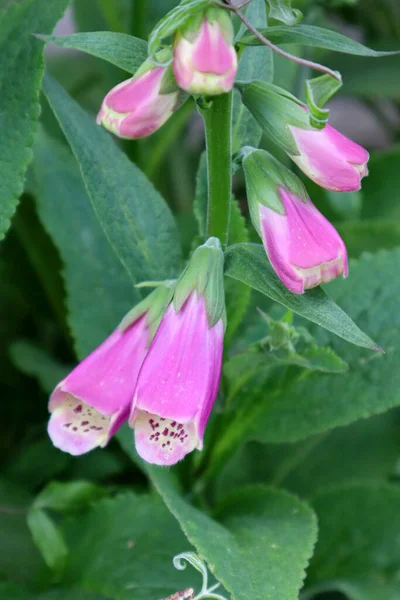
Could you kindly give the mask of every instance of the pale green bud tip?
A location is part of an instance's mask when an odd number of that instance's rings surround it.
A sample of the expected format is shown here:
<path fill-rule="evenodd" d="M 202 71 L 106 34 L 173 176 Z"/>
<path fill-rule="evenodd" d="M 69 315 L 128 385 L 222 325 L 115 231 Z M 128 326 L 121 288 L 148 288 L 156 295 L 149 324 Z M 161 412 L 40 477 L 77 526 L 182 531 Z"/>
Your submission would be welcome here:
<path fill-rule="evenodd" d="M 144 282 L 135 287 L 156 287 L 153 291 L 130 311 L 124 318 L 118 327 L 123 332 L 146 314 L 146 323 L 149 333 L 148 343 L 150 344 L 164 313 L 172 299 L 176 283 L 176 280 L 167 280 L 160 282 Z"/>
<path fill-rule="evenodd" d="M 176 286 L 173 300 L 175 311 L 179 312 L 193 291 L 196 291 L 198 296 L 204 296 L 209 325 L 211 328 L 221 319 L 226 320 L 225 311 L 224 276 L 223 272 L 224 266 L 224 254 L 219 240 L 215 237 L 211 237 L 201 246 L 195 250 L 186 268 L 182 274 Z"/>
<path fill-rule="evenodd" d="M 285 211 L 280 192 L 282 188 L 287 190 L 302 200 L 307 202 L 308 196 L 306 190 L 301 181 L 288 169 L 284 166 L 266 151 L 245 147 L 241 152 L 243 159 L 243 166 L 245 177 L 248 202 L 252 221 L 257 231 L 261 236 L 260 223 L 260 205 L 266 206 L 275 212 L 281 214 L 285 214 Z"/>

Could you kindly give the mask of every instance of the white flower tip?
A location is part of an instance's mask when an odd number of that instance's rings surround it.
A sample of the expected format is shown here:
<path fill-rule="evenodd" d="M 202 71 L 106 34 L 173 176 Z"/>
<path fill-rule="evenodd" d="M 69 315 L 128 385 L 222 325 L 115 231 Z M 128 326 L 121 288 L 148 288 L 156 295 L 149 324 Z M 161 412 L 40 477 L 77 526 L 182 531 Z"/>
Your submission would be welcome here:
<path fill-rule="evenodd" d="M 53 445 L 63 451 L 75 456 L 83 454 L 99 446 L 104 445 L 107 441 L 111 418 L 100 413 L 90 406 L 78 400 L 72 396 L 67 395 L 64 401 L 53 410 L 48 425 L 48 433 L 52 441 Z"/>
<path fill-rule="evenodd" d="M 170 466 L 177 463 L 198 446 L 198 440 L 193 422 L 183 424 L 171 419 L 163 418 L 145 411 L 139 410 L 134 421 L 135 443 L 136 449 L 138 453 L 145 461 L 162 466 Z"/>

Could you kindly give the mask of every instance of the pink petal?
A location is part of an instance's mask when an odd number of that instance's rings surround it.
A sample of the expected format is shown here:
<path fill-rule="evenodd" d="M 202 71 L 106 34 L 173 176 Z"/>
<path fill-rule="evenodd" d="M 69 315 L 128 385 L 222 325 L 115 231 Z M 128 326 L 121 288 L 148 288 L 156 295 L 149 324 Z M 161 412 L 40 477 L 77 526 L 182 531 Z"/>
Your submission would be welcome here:
<path fill-rule="evenodd" d="M 290 127 L 295 138 L 300 154 L 291 156 L 295 163 L 316 183 L 327 189 L 335 191 L 352 191 L 360 189 L 362 177 L 368 173 L 367 164 L 369 156 L 367 151 L 341 134 L 328 124 L 323 130 L 308 130 L 295 127 Z"/>
<path fill-rule="evenodd" d="M 206 20 L 204 20 L 198 37 L 193 45 L 192 63 L 195 70 L 205 73 L 210 73 L 216 75 L 223 75 L 232 67 L 232 59 L 231 46 L 227 44 L 222 34 L 218 22 L 211 23 Z"/>
<path fill-rule="evenodd" d="M 347 275 L 348 271 L 347 260 L 347 252 L 344 244 L 336 230 L 315 207 L 310 200 L 304 202 L 284 188 L 280 188 L 280 194 L 286 213 L 282 215 L 260 204 L 260 219 L 264 246 L 275 271 L 288 289 L 296 293 L 301 293 L 305 290 L 327 282 L 341 274 Z"/>

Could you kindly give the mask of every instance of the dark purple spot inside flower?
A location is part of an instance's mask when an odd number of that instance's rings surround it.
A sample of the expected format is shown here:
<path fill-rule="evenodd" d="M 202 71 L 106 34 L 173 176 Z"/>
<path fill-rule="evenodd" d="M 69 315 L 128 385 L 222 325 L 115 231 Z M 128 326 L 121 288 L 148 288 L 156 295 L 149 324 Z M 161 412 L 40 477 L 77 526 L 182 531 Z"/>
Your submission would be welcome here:
<path fill-rule="evenodd" d="M 169 431 L 168 428 L 165 428 L 162 433 L 163 436 L 167 436 Z"/>
<path fill-rule="evenodd" d="M 78 428 L 77 427 L 73 427 L 73 431 L 78 431 Z"/>
<path fill-rule="evenodd" d="M 83 426 L 85 426 L 89 424 L 89 421 L 82 421 L 81 424 Z"/>
<path fill-rule="evenodd" d="M 82 411 L 82 405 L 78 405 L 74 410 L 75 413 L 81 413 Z"/>

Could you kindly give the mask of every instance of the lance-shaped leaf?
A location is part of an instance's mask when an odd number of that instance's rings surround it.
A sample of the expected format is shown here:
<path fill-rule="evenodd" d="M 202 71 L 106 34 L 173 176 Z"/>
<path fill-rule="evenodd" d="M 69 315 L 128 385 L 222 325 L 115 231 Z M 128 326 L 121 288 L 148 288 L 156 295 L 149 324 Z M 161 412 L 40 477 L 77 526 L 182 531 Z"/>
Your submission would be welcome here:
<path fill-rule="evenodd" d="M 158 280 L 169 279 L 178 273 L 180 261 L 180 248 L 176 226 L 168 206 L 146 177 L 126 156 L 117 146 L 109 134 L 95 124 L 88 114 L 69 96 L 57 82 L 46 75 L 44 86 L 44 91 L 77 160 L 94 210 L 108 240 L 127 271 L 133 283 L 138 283 L 144 280 Z"/>
<path fill-rule="evenodd" d="M 289 291 L 277 277 L 270 264 L 261 245 L 243 243 L 230 246 L 226 251 L 225 274 L 245 283 L 296 313 L 334 333 L 349 342 L 359 346 L 379 350 L 375 342 L 359 329 L 353 321 L 320 287 L 308 291 L 303 294 L 295 294 Z"/>
<path fill-rule="evenodd" d="M 31 147 L 33 142 L 36 125 L 39 114 L 39 95 L 43 69 L 43 43 L 31 35 L 37 31 L 50 32 L 63 13 L 70 0 L 23 0 L 19 2 L 2 2 L 0 8 L 0 54 L 1 58 L 0 79 L 0 116 L 1 128 L 0 151 L 0 241 L 10 226 L 10 220 L 14 213 L 19 197 L 23 190 L 24 175 L 32 156 Z"/>
<path fill-rule="evenodd" d="M 339 52 L 361 56 L 379 57 L 398 54 L 400 51 L 394 51 L 386 52 L 373 50 L 354 40 L 334 31 L 327 29 L 311 25 L 304 25 L 300 24 L 292 27 L 284 26 L 271 27 L 261 32 L 268 40 L 275 44 L 295 44 L 316 47 Z M 259 45 L 262 43 L 253 35 L 245 35 L 239 42 L 244 45 Z"/>
<path fill-rule="evenodd" d="M 38 37 L 47 43 L 55 45 L 62 48 L 66 48 L 78 50 L 107 61 L 128 72 L 133 74 L 147 58 L 147 45 L 145 41 L 139 38 L 122 33 L 97 31 L 91 32 L 77 33 L 65 36 L 39 35 Z"/>

